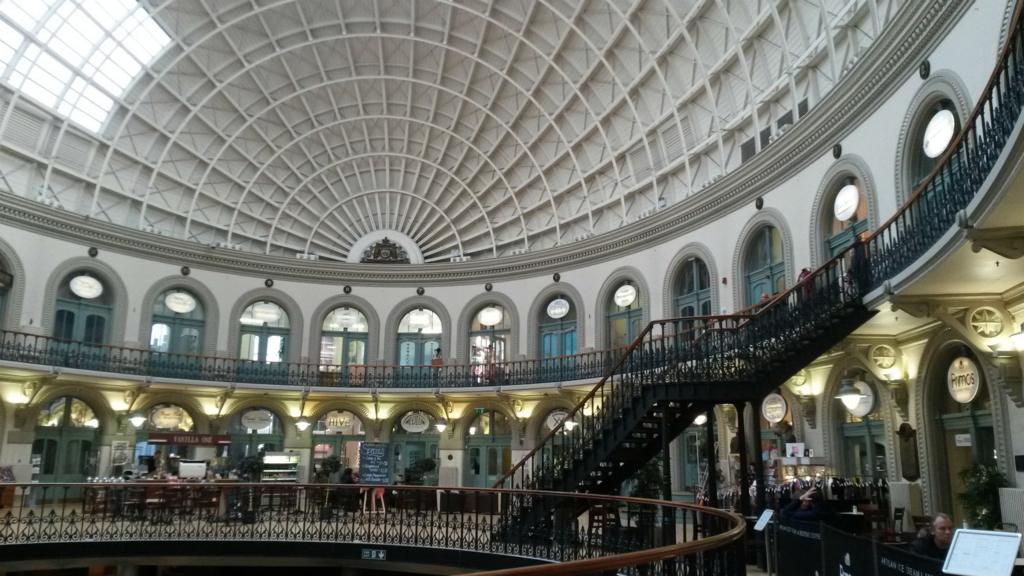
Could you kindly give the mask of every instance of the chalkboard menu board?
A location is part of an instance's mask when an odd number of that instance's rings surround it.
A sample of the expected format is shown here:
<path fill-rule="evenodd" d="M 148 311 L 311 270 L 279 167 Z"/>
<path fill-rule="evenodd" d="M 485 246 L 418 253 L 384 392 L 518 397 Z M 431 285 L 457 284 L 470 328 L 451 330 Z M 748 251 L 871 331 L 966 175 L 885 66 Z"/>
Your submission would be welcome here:
<path fill-rule="evenodd" d="M 390 479 L 388 461 L 388 444 L 363 442 L 360 446 L 360 453 L 359 466 L 360 482 L 366 484 L 390 484 Z"/>

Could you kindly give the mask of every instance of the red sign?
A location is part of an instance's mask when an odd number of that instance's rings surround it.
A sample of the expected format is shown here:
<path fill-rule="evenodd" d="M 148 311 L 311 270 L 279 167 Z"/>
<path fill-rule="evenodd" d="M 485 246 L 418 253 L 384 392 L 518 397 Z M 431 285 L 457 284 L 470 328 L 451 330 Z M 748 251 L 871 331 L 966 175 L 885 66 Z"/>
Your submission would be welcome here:
<path fill-rule="evenodd" d="M 148 439 L 148 443 L 153 444 L 192 445 L 230 445 L 231 441 L 229 435 L 221 435 L 190 433 L 150 433 Z"/>

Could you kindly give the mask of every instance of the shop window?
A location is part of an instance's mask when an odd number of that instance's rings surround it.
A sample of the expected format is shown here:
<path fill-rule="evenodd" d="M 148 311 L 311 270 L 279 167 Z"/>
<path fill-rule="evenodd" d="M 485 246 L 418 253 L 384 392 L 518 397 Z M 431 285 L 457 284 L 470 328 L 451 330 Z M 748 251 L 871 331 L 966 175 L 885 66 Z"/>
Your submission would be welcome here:
<path fill-rule="evenodd" d="M 200 300 L 191 292 L 181 289 L 171 289 L 159 295 L 153 305 L 150 341 L 150 349 L 154 351 L 178 354 L 200 354 L 202 350 L 205 322 L 204 308 Z"/>
<path fill-rule="evenodd" d="M 439 421 L 432 415 L 424 411 L 414 410 L 405 413 L 396 421 L 391 433 L 389 450 L 391 455 L 389 463 L 392 481 L 410 485 L 437 485 L 439 460 L 438 449 L 440 434 Z"/>
<path fill-rule="evenodd" d="M 745 281 L 745 305 L 750 306 L 759 303 L 775 294 L 780 293 L 785 290 L 785 265 L 782 235 L 776 227 L 769 225 L 764 225 L 757 229 L 748 242 L 743 261 Z"/>
<path fill-rule="evenodd" d="M 833 408 L 838 416 L 842 446 L 841 463 L 847 476 L 852 478 L 873 479 L 887 478 L 887 443 L 885 435 L 884 415 L 877 384 L 867 373 L 860 370 L 853 370 L 844 374 L 833 402 Z"/>
<path fill-rule="evenodd" d="M 228 463 L 221 463 L 220 468 L 228 468 L 233 469 L 244 457 L 261 453 L 280 451 L 283 447 L 284 434 L 280 417 L 270 409 L 256 407 L 244 410 L 234 415 L 231 419 L 228 428 L 231 442 L 227 452 Z"/>
<path fill-rule="evenodd" d="M 240 359 L 261 362 L 275 363 L 285 361 L 287 355 L 290 326 L 288 314 L 280 305 L 271 301 L 253 302 L 244 309 L 239 319 L 240 325 Z"/>
<path fill-rule="evenodd" d="M 405 314 L 399 324 L 397 338 L 397 361 L 400 366 L 411 366 L 424 368 L 423 376 L 428 378 L 430 361 L 441 348 L 443 329 L 440 317 L 432 310 L 424 308 L 418 308 Z"/>
<path fill-rule="evenodd" d="M 480 410 L 466 430 L 465 443 L 466 462 L 465 467 L 465 485 L 472 487 L 489 487 L 494 485 L 501 476 L 511 469 L 511 424 L 504 414 L 491 410 Z"/>
<path fill-rule="evenodd" d="M 643 307 L 639 291 L 632 281 L 627 280 L 619 285 L 612 293 L 606 303 L 606 310 L 607 346 L 612 349 L 627 347 L 639 336 L 643 329 Z"/>
<path fill-rule="evenodd" d="M 344 410 L 332 410 L 319 418 L 312 427 L 313 446 L 314 478 L 329 480 L 332 475 L 338 475 L 347 468 L 357 470 L 359 466 L 359 447 L 365 439 L 365 428 L 360 418 L 352 412 Z M 328 460 L 331 465 L 325 465 Z"/>
<path fill-rule="evenodd" d="M 98 432 L 100 423 L 93 409 L 82 400 L 72 397 L 60 397 L 41 410 L 37 418 L 31 456 L 31 464 L 38 469 L 38 480 L 42 482 L 82 482 L 95 473 L 98 459 Z M 77 490 L 72 489 L 71 494 L 77 494 Z"/>
<path fill-rule="evenodd" d="M 105 282 L 99 276 L 84 270 L 74 272 L 65 277 L 58 287 L 55 318 L 54 337 L 60 340 L 80 342 L 91 344 L 107 344 L 109 339 L 112 315 L 113 297 Z"/>
<path fill-rule="evenodd" d="M 712 315 L 711 286 L 708 268 L 702 259 L 690 256 L 677 272 L 675 303 L 675 310 L 679 317 L 705 316 Z"/>

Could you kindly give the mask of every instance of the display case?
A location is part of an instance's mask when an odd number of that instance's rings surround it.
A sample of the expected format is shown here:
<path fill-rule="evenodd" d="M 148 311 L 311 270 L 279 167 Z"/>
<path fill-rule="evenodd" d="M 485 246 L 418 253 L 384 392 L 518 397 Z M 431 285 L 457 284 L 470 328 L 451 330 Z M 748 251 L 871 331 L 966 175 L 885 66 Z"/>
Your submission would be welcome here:
<path fill-rule="evenodd" d="M 269 452 L 264 455 L 261 481 L 265 483 L 298 483 L 300 457 L 299 453 L 285 452 Z"/>
<path fill-rule="evenodd" d="M 826 458 L 820 457 L 787 457 L 785 458 L 776 458 L 774 467 L 777 481 L 780 483 L 796 479 L 807 480 L 825 479 L 833 475 L 833 469 L 829 464 Z"/>

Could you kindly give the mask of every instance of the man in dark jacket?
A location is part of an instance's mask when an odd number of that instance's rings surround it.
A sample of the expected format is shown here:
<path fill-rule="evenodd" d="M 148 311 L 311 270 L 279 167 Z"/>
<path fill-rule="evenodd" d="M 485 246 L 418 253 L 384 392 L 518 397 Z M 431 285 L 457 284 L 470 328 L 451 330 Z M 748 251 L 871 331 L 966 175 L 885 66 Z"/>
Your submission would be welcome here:
<path fill-rule="evenodd" d="M 930 526 L 929 533 L 915 539 L 912 543 L 911 548 L 917 554 L 941 560 L 945 559 L 952 539 L 953 531 L 953 523 L 950 517 L 943 512 L 935 516 Z"/>

